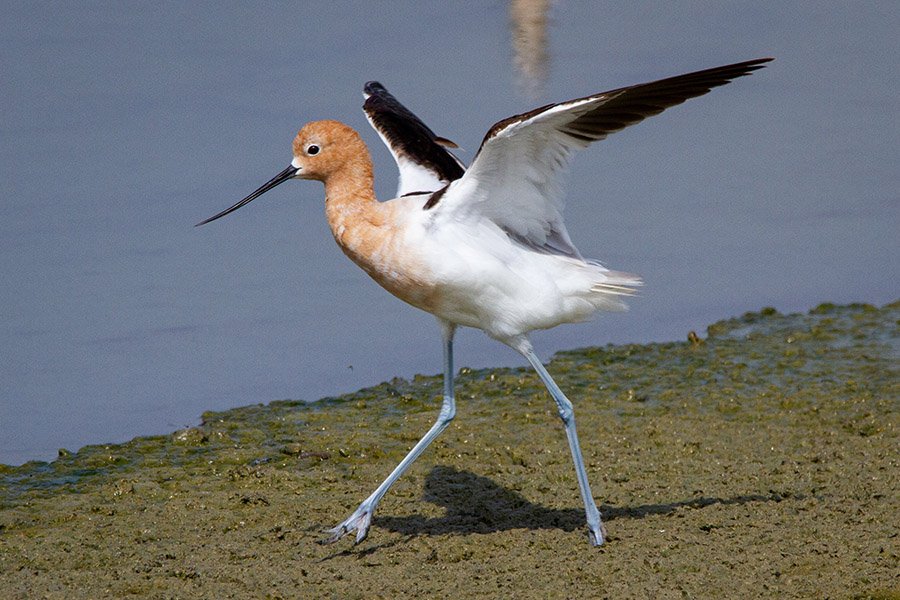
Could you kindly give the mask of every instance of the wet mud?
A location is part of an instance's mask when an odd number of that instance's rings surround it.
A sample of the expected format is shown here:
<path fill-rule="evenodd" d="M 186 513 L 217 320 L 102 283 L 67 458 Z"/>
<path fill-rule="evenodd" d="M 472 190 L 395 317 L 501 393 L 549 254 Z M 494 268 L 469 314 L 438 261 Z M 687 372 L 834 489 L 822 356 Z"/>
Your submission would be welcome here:
<path fill-rule="evenodd" d="M 334 545 L 320 545 L 322 530 L 343 520 L 382 480 L 432 423 L 440 406 L 441 380 L 430 375 L 392 382 L 313 404 L 283 401 L 204 415 L 202 426 L 113 446 L 89 446 L 50 462 L 0 468 L 0 595 L 4 598 L 266 598 L 900 598 L 900 493 L 898 489 L 900 381 L 900 304 L 881 307 L 821 305 L 807 314 L 782 315 L 770 309 L 717 323 L 681 342 L 591 348 L 557 354 L 547 367 L 573 401 L 588 473 L 610 537 L 601 548 L 590 548 L 574 472 L 561 423 L 538 377 L 527 369 L 460 370 L 457 418 L 381 502 L 368 538 L 356 546 L 348 536 Z"/>

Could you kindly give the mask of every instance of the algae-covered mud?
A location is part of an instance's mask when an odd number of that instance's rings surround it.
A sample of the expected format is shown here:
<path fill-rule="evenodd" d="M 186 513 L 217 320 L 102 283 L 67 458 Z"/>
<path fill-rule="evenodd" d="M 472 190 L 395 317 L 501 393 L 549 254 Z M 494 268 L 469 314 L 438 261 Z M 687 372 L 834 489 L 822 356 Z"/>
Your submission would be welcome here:
<path fill-rule="evenodd" d="M 375 487 L 431 424 L 441 402 L 439 377 L 396 380 L 348 396 L 312 404 L 281 402 L 204 415 L 204 425 L 167 436 L 140 438 L 119 446 L 92 446 L 49 463 L 0 468 L 0 593 L 3 598 L 473 598 L 900 598 L 900 496 L 898 492 L 899 302 L 885 307 L 822 305 L 806 315 L 781 315 L 769 309 L 712 325 L 705 340 L 694 336 L 682 342 L 584 349 L 556 355 L 548 368 L 573 401 L 589 473 L 610 537 L 599 550 L 589 547 L 576 482 L 560 421 L 537 376 L 526 370 L 461 370 L 457 419 L 384 498 L 368 539 L 356 547 L 348 537 L 333 546 L 318 545 L 321 530 L 343 520 Z"/>

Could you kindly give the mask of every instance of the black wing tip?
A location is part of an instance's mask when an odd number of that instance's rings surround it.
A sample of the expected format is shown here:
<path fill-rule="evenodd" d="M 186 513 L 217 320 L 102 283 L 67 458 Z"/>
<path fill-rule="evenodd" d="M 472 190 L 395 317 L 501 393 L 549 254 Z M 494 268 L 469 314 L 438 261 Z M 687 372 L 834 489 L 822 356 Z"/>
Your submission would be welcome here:
<path fill-rule="evenodd" d="M 383 93 L 388 93 L 386 87 L 378 81 L 373 80 L 365 83 L 363 90 L 365 94 L 373 95 Z"/>
<path fill-rule="evenodd" d="M 363 88 L 366 98 L 363 107 L 372 125 L 387 142 L 392 152 L 396 155 L 408 157 L 434 172 L 441 180 L 450 181 L 460 178 L 464 171 L 455 157 L 444 148 L 457 146 L 451 141 L 436 135 L 426 124 L 400 102 L 380 82 L 372 80 L 366 83 Z"/>
<path fill-rule="evenodd" d="M 763 57 L 735 63 L 704 69 L 649 82 L 606 91 L 562 102 L 548 104 L 524 113 L 512 116 L 495 123 L 486 133 L 476 154 L 476 158 L 487 141 L 512 124 L 529 119 L 562 104 L 597 98 L 604 96 L 610 97 L 630 93 L 643 89 L 679 91 L 680 99 L 645 111 L 636 118 L 626 118 L 621 125 L 608 131 L 610 133 L 620 130 L 649 116 L 657 114 L 670 107 L 681 103 L 691 98 L 705 94 L 713 88 L 728 84 L 734 79 L 748 75 L 754 71 L 764 68 L 775 57 Z M 687 83 L 695 90 L 688 93 L 677 89 L 682 87 Z M 595 141 L 603 138 L 581 136 L 584 141 Z M 567 131 L 568 135 L 573 135 L 573 131 Z"/>
<path fill-rule="evenodd" d="M 616 89 L 606 93 L 620 92 L 645 86 L 657 86 L 663 84 L 689 81 L 700 82 L 704 80 L 714 86 L 722 85 L 731 81 L 736 78 L 748 75 L 754 71 L 765 68 L 766 64 L 775 59 L 771 57 L 766 57 L 703 69 L 632 86 Z"/>
<path fill-rule="evenodd" d="M 745 74 L 749 74 L 754 71 L 759 70 L 765 68 L 768 64 L 776 59 L 773 57 L 766 57 L 764 58 L 756 59 L 743 63 L 745 66 Z"/>
<path fill-rule="evenodd" d="M 701 78 L 706 75 L 724 79 L 723 83 L 727 83 L 736 78 L 748 75 L 755 71 L 765 68 L 768 63 L 774 60 L 774 57 L 766 57 L 705 69 L 666 79 L 679 79 L 687 77 Z"/>
<path fill-rule="evenodd" d="M 720 67 L 718 69 L 732 69 L 748 73 L 760 69 L 765 68 L 766 64 L 775 60 L 775 57 L 765 57 L 763 58 L 754 59 Z"/>
<path fill-rule="evenodd" d="M 374 80 L 366 83 L 363 88 L 365 99 L 363 106 L 363 110 L 371 117 L 375 119 L 379 116 L 392 116 L 417 123 L 422 127 L 427 130 L 430 135 L 434 136 L 433 132 L 419 119 L 401 103 L 379 82 Z"/>
<path fill-rule="evenodd" d="M 767 63 L 775 60 L 775 57 L 762 57 L 760 58 L 752 59 L 735 63 L 725 66 L 731 66 L 754 65 Z"/>

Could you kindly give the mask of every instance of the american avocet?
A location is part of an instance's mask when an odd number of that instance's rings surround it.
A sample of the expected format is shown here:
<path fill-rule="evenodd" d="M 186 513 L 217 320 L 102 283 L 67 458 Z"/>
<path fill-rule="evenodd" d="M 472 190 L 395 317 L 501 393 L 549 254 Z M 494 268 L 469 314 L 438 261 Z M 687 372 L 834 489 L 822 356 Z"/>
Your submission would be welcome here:
<path fill-rule="evenodd" d="M 530 331 L 588 319 L 598 311 L 624 309 L 623 299 L 641 282 L 637 276 L 613 271 L 582 257 L 569 238 L 563 221 L 561 179 L 575 151 L 663 110 L 758 69 L 771 59 L 763 58 L 614 90 L 546 106 L 500 121 L 489 129 L 470 167 L 461 176 L 436 190 L 417 190 L 387 202 L 378 202 L 374 195 L 372 165 L 366 145 L 353 129 L 335 120 L 307 123 L 293 140 L 293 160 L 287 168 L 235 205 L 198 224 L 202 225 L 230 213 L 283 182 L 295 178 L 320 180 L 325 186 L 325 213 L 335 240 L 346 255 L 393 295 L 436 316 L 443 336 L 444 399 L 436 422 L 378 488 L 344 521 L 329 531 L 328 543 L 355 531 L 357 544 L 366 537 L 376 506 L 389 488 L 455 416 L 452 339 L 457 326 L 475 327 L 521 353 L 531 364 L 554 399 L 565 428 L 584 505 L 591 544 L 600 545 L 606 535 L 590 489 L 576 431 L 573 407 L 534 353 L 527 335 Z M 401 165 L 420 156 L 395 129 L 367 113 Z M 439 141 L 412 113 L 396 111 L 400 128 L 416 122 L 429 133 L 423 139 L 433 144 Z M 440 180 L 453 179 L 431 167 L 424 169 Z M 381 94 L 381 85 L 366 91 Z"/>

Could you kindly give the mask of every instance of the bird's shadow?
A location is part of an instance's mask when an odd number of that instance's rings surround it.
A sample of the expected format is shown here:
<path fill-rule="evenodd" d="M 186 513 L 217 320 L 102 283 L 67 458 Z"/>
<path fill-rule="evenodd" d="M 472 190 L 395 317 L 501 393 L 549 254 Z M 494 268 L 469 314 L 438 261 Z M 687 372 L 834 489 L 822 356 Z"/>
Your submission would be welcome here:
<path fill-rule="evenodd" d="M 473 473 L 444 466 L 434 466 L 425 480 L 423 500 L 445 507 L 446 515 L 430 519 L 419 515 L 398 517 L 390 516 L 376 516 L 374 521 L 377 526 L 406 535 L 430 535 L 488 533 L 516 528 L 576 530 L 584 526 L 585 516 L 582 508 L 553 509 L 532 503 L 517 493 L 498 485 L 490 479 Z M 789 495 L 772 492 L 768 494 L 749 494 L 726 498 L 699 496 L 695 498 L 667 503 L 620 507 L 605 505 L 599 507 L 605 521 L 626 518 L 638 519 L 653 515 L 673 513 L 681 507 L 699 508 L 718 504 L 725 505 L 758 502 L 779 502 Z"/>

